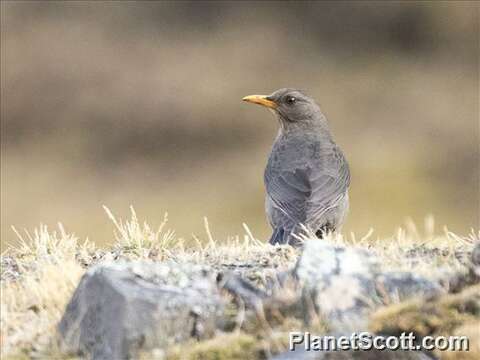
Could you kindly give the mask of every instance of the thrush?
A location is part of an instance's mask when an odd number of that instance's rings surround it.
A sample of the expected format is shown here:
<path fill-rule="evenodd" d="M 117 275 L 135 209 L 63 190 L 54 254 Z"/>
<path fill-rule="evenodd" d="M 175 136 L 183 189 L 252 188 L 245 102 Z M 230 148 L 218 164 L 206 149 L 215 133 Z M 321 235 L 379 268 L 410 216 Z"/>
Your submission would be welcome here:
<path fill-rule="evenodd" d="M 254 95 L 243 97 L 244 101 L 264 106 L 274 112 L 279 123 L 279 131 L 272 148 L 264 174 L 264 181 L 266 189 L 266 198 L 265 205 L 267 217 L 273 229 L 273 233 L 270 239 L 271 244 L 284 244 L 299 245 L 298 236 L 305 227 L 321 238 L 327 233 L 339 230 L 345 219 L 349 206 L 348 190 L 350 182 L 350 173 L 348 164 L 341 150 L 332 137 L 326 118 L 314 100 L 299 90 L 286 88 L 275 91 L 270 95 Z"/>

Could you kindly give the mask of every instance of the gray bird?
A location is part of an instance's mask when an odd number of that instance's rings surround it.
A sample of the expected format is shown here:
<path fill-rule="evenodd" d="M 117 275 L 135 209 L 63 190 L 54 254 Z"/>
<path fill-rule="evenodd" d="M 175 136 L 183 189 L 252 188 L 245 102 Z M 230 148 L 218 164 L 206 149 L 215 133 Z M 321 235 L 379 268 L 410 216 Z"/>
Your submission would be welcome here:
<path fill-rule="evenodd" d="M 299 243 L 295 236 L 302 232 L 302 224 L 321 238 L 327 233 L 337 231 L 344 222 L 349 205 L 348 189 L 350 182 L 350 173 L 348 164 L 341 150 L 334 141 L 330 132 L 326 118 L 314 100 L 299 90 L 286 88 L 275 91 L 270 95 L 253 95 L 244 97 L 242 100 L 264 106 L 273 111 L 279 122 L 280 128 L 267 163 L 264 175 L 264 181 L 266 189 L 266 213 L 273 230 L 270 243 L 298 245 Z"/>

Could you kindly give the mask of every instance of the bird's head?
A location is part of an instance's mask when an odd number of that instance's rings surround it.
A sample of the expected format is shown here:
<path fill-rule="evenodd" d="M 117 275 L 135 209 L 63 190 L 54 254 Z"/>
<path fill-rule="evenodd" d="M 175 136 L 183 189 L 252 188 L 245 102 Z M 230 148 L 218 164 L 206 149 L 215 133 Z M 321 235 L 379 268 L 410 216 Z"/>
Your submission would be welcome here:
<path fill-rule="evenodd" d="M 269 95 L 252 95 L 244 97 L 243 101 L 254 103 L 264 106 L 272 110 L 277 116 L 283 129 L 311 124 L 322 123 L 326 121 L 321 112 L 319 107 L 312 98 L 297 89 L 284 88 L 276 91 Z"/>

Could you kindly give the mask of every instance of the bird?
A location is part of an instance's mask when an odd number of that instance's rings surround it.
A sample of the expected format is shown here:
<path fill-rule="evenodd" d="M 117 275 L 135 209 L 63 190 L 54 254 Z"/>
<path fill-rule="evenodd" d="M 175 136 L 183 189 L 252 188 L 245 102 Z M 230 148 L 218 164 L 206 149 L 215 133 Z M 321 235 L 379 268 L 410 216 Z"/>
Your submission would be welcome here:
<path fill-rule="evenodd" d="M 266 190 L 265 209 L 268 220 L 273 230 L 269 244 L 287 244 L 299 247 L 301 243 L 299 235 L 306 230 L 311 231 L 321 240 L 329 233 L 339 231 L 345 220 L 349 207 L 350 168 L 341 148 L 336 144 L 330 131 L 327 119 L 315 101 L 303 91 L 290 88 L 282 88 L 269 95 L 251 95 L 244 97 L 243 101 L 264 106 L 274 113 L 279 123 L 279 129 L 271 150 L 264 173 L 264 183 Z"/>

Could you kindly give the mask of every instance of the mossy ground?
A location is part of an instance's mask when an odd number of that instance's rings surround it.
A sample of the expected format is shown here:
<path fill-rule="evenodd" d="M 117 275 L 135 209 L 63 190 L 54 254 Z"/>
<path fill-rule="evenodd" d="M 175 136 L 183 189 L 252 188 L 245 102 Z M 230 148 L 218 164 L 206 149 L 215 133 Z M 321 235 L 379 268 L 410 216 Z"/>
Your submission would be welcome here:
<path fill-rule="evenodd" d="M 175 347 L 168 352 L 166 360 L 215 360 L 230 359 L 234 360 L 253 359 L 265 359 L 266 355 L 260 345 L 258 340 L 253 336 L 242 333 L 233 333 L 229 334 L 222 334 L 212 339 L 201 342 L 190 344 L 185 344 Z"/>
<path fill-rule="evenodd" d="M 393 335 L 399 335 L 403 332 L 408 333 L 412 332 L 418 337 L 424 337 L 428 335 L 439 336 L 450 336 L 454 335 L 467 336 L 469 340 L 469 352 L 443 352 L 437 351 L 436 354 L 442 358 L 453 359 L 480 359 L 480 284 L 469 287 L 457 294 L 451 294 L 432 299 L 423 299 L 413 300 L 379 309 L 371 316 L 370 328 L 371 332 Z"/>

